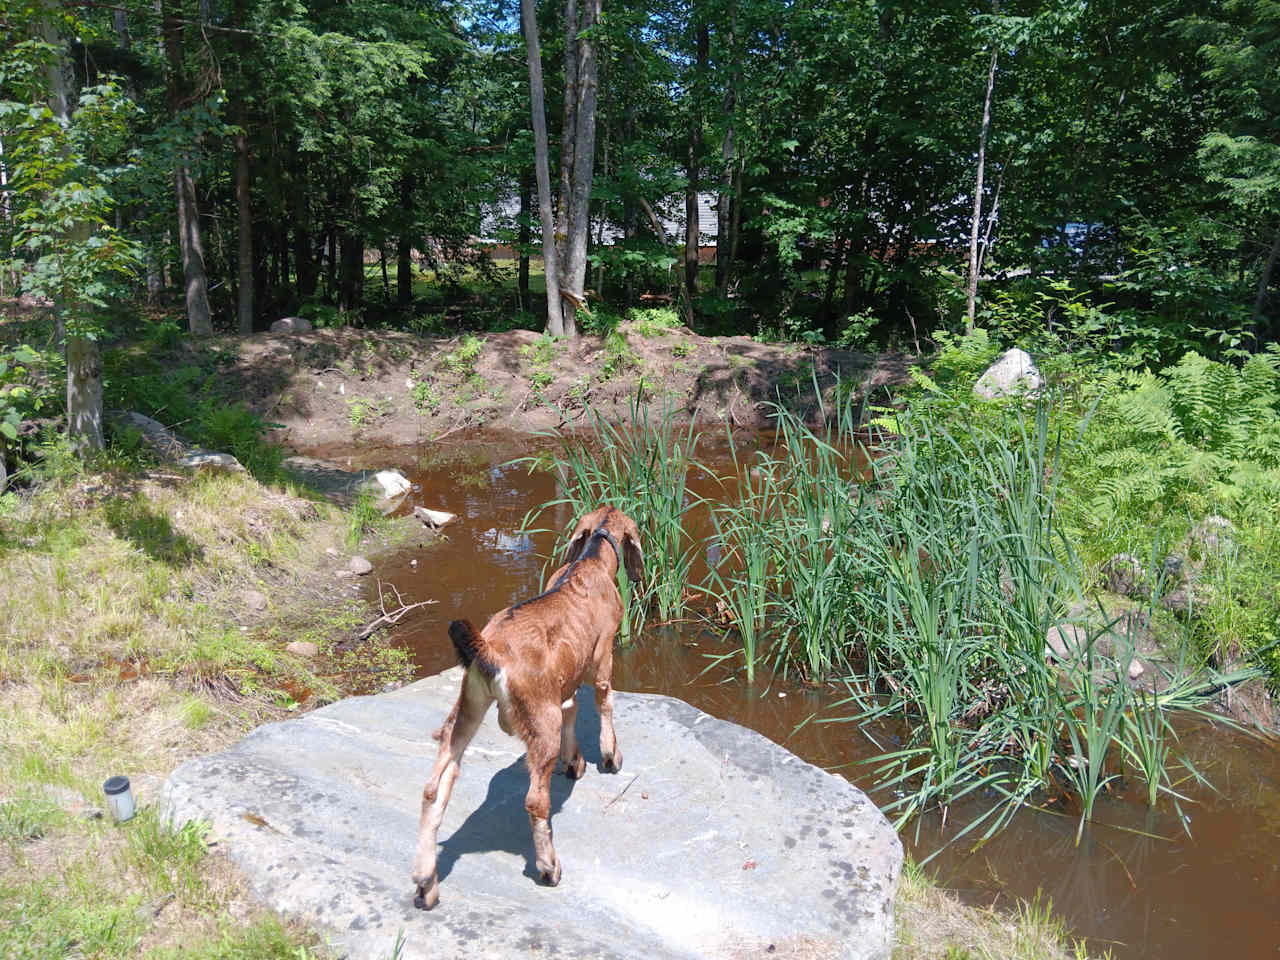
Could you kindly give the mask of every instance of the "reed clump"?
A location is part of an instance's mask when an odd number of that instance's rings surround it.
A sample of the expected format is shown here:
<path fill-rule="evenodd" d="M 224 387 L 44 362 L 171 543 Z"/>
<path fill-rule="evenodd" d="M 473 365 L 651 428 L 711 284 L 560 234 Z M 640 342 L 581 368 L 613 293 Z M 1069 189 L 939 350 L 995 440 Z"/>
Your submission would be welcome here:
<path fill-rule="evenodd" d="M 1019 806 L 1050 793 L 1070 798 L 1083 824 L 1092 818 L 1096 801 L 1120 775 L 1141 777 L 1149 804 L 1181 798 L 1177 784 L 1198 774 L 1178 756 L 1172 718 L 1179 711 L 1205 711 L 1210 697 L 1248 672 L 1226 675 L 1195 663 L 1188 654 L 1150 689 L 1131 684 L 1125 672 L 1137 646 L 1130 616 L 1123 629 L 1092 599 L 1082 564 L 1059 517 L 1059 480 L 1065 439 L 1051 397 L 1031 405 L 1011 404 L 972 418 L 925 406 L 917 411 L 885 411 L 869 425 L 850 399 L 823 413 L 823 427 L 813 429 L 783 407 L 776 407 L 773 442 L 748 454 L 728 434 L 729 466 L 722 477 L 697 459 L 699 434 L 674 427 L 670 410 L 652 419 L 637 404 L 628 423 L 598 422 L 591 443 L 564 438 L 553 460 L 574 515 L 604 501 L 627 511 L 641 526 L 650 581 L 628 607 L 633 638 L 651 612 L 664 621 L 698 612 L 704 627 L 720 631 L 749 683 L 762 671 L 843 686 L 843 716 L 826 722 L 858 723 L 869 736 L 886 735 L 872 772 L 897 825 L 980 794 L 983 812 L 956 833 L 994 834 Z M 1071 623 L 1075 646 L 1062 656 L 1046 649 L 1050 629 Z M 690 491 L 689 476 L 700 472 L 715 492 L 703 498 Z"/>

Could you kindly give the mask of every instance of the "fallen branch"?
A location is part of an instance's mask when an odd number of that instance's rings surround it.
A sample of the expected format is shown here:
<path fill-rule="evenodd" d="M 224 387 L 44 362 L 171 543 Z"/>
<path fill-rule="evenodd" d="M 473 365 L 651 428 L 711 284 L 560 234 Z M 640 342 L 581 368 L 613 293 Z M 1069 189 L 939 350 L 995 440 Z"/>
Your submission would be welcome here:
<path fill-rule="evenodd" d="M 387 611 L 382 589 L 384 584 L 379 581 L 379 595 L 380 605 L 383 611 L 382 615 L 367 624 L 345 641 L 343 645 L 350 645 L 364 641 L 379 629 L 396 624 L 409 613 L 421 607 L 438 603 L 436 600 L 427 600 L 405 605 L 396 588 L 388 584 L 395 593 L 400 606 L 392 611 Z"/>

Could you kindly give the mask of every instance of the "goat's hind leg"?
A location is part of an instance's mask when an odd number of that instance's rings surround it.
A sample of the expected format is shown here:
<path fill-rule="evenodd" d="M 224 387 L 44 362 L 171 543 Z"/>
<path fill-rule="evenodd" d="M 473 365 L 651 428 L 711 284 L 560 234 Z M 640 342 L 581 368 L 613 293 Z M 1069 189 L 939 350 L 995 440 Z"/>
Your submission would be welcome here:
<path fill-rule="evenodd" d="M 549 820 L 550 810 L 550 781 L 557 761 L 557 725 L 561 720 L 559 709 L 548 709 L 535 719 L 532 734 L 528 739 L 526 760 L 530 777 L 530 785 L 526 800 L 526 808 L 529 815 L 535 850 L 535 863 L 541 882 L 550 886 L 558 885 L 561 877 L 561 866 L 553 846 Z"/>
<path fill-rule="evenodd" d="M 439 752 L 429 780 L 424 788 L 417 848 L 413 868 L 413 881 L 416 888 L 415 905 L 423 909 L 430 909 L 438 903 L 439 897 L 437 872 L 437 838 L 440 825 L 459 771 L 461 757 L 478 728 L 493 698 L 485 682 L 468 670 L 457 702 L 441 730 Z"/>

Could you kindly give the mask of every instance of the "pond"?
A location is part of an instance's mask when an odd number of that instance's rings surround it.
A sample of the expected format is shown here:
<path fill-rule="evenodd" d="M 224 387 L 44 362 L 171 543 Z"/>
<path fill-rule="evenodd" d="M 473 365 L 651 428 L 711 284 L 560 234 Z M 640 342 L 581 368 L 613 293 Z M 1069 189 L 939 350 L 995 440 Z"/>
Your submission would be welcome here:
<path fill-rule="evenodd" d="M 903 828 L 903 841 L 917 861 L 936 854 L 928 866 L 939 882 L 973 904 L 1005 904 L 1041 897 L 1096 953 L 1109 949 L 1117 959 L 1280 956 L 1280 751 L 1276 745 L 1200 722 L 1180 723 L 1182 749 L 1214 787 L 1184 782 L 1181 813 L 1166 799 L 1151 813 L 1141 783 L 1106 794 L 1077 846 L 1077 809 L 1023 810 L 1005 830 L 979 849 L 954 834 L 978 809 L 953 808 L 945 828 L 933 817 Z M 421 505 L 457 514 L 445 540 L 424 549 L 413 543 L 382 559 L 374 576 L 397 587 L 405 601 L 438 600 L 398 628 L 395 641 L 411 649 L 422 677 L 456 664 L 446 630 L 448 621 L 462 615 L 481 625 L 496 610 L 538 592 L 553 535 L 520 533 L 527 512 L 557 496 L 555 475 L 507 462 L 535 448 L 528 437 L 483 435 L 417 449 L 360 450 L 352 466 L 396 466 L 419 486 L 402 510 Z M 621 690 L 671 694 L 715 716 L 749 726 L 814 764 L 843 774 L 878 800 L 866 760 L 878 752 L 869 732 L 838 721 L 842 689 L 760 678 L 751 687 L 717 657 L 731 649 L 692 622 L 647 628 L 641 642 L 615 650 L 614 684 Z M 568 525 L 568 507 L 561 507 L 553 522 Z M 700 453 L 704 463 L 715 464 L 715 452 Z M 441 718 L 423 717 L 424 728 L 436 726 Z M 376 601 L 377 585 L 371 581 L 366 588 Z"/>

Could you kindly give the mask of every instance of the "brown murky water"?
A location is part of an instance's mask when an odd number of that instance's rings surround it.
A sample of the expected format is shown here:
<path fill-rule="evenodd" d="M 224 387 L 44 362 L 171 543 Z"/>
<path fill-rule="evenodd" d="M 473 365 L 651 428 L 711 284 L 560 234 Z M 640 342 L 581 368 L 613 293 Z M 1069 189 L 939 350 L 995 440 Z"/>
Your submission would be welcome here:
<path fill-rule="evenodd" d="M 1280 957 L 1280 746 L 1188 722 L 1181 745 L 1217 791 L 1186 783 L 1181 815 L 1167 800 L 1152 814 L 1136 791 L 1103 798 L 1097 820 L 1076 846 L 1076 817 L 1028 811 L 980 850 L 963 841 L 947 844 L 968 811 L 954 809 L 949 830 L 930 820 L 905 828 L 903 839 L 918 861 L 939 852 L 930 866 L 942 883 L 978 905 L 1050 897 L 1055 912 L 1098 953 L 1108 948 L 1116 958 L 1198 959 L 1215 956 L 1241 959 Z M 491 436 L 446 442 L 426 451 L 360 451 L 356 466 L 397 466 L 421 487 L 410 495 L 410 502 L 457 513 L 446 540 L 421 551 L 412 546 L 383 561 L 375 575 L 399 588 L 406 602 L 431 598 L 440 602 L 398 629 L 397 641 L 412 648 L 423 677 L 455 664 L 445 627 L 459 615 L 481 624 L 492 612 L 538 591 L 552 537 L 518 533 L 527 511 L 556 496 L 554 476 L 503 463 L 534 450 L 529 439 Z M 783 681 L 749 687 L 713 657 L 729 650 L 691 624 L 649 630 L 641 643 L 616 651 L 614 681 L 619 690 L 672 694 L 713 715 L 753 728 L 813 763 L 840 772 L 868 791 L 872 781 L 863 762 L 876 751 L 867 734 L 853 724 L 838 723 L 840 690 L 832 687 L 813 690 Z M 566 513 L 553 517 L 561 527 L 570 521 Z M 440 719 L 423 717 L 424 728 Z"/>

